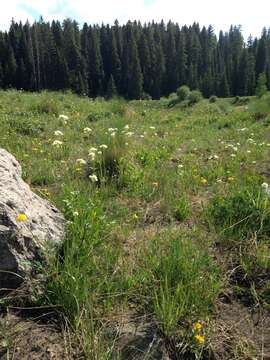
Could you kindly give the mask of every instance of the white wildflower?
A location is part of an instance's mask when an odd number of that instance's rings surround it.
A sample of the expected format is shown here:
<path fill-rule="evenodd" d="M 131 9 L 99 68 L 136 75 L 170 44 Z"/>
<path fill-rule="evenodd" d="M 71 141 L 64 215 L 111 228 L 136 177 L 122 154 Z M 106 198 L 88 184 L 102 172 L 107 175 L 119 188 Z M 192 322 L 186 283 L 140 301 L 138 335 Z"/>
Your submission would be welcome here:
<path fill-rule="evenodd" d="M 86 127 L 83 129 L 83 133 L 86 135 L 90 134 L 91 132 L 92 134 L 92 129 L 88 127 Z"/>
<path fill-rule="evenodd" d="M 96 156 L 96 153 L 94 152 L 89 152 L 88 156 L 90 157 L 91 161 L 94 161 Z"/>
<path fill-rule="evenodd" d="M 98 181 L 98 177 L 94 174 L 92 175 L 91 176 L 90 174 L 89 179 L 94 183 Z"/>
<path fill-rule="evenodd" d="M 110 133 L 116 132 L 118 129 L 119 128 L 109 128 L 108 131 Z"/>
<path fill-rule="evenodd" d="M 131 132 L 128 132 L 127 131 L 126 136 L 130 137 L 135 133 Z"/>
<path fill-rule="evenodd" d="M 116 133 L 117 132 L 111 132 L 110 135 L 111 137 L 115 137 Z"/>
<path fill-rule="evenodd" d="M 109 147 L 105 144 L 103 144 L 99 146 L 101 149 L 107 149 Z"/>
<path fill-rule="evenodd" d="M 59 119 L 65 120 L 69 120 L 69 117 L 65 115 L 61 114 L 60 116 L 59 114 Z"/>
<path fill-rule="evenodd" d="M 62 131 L 58 130 L 57 129 L 54 133 L 55 136 L 63 136 L 64 135 Z"/>
<path fill-rule="evenodd" d="M 264 189 L 268 189 L 269 188 L 269 184 L 265 182 L 261 184 L 261 187 Z"/>
<path fill-rule="evenodd" d="M 98 155 L 102 155 L 102 151 L 98 151 L 97 153 Z"/>
<path fill-rule="evenodd" d="M 74 217 L 77 217 L 79 215 L 78 211 L 74 211 L 73 214 Z"/>
<path fill-rule="evenodd" d="M 53 146 L 58 147 L 62 146 L 63 144 L 63 142 L 58 140 L 55 140 L 52 144 Z"/>
<path fill-rule="evenodd" d="M 94 147 L 91 147 L 89 150 L 89 152 L 94 152 L 98 151 L 98 149 Z"/>
<path fill-rule="evenodd" d="M 86 165 L 87 162 L 83 159 L 80 158 L 76 160 L 76 163 L 80 165 Z"/>
<path fill-rule="evenodd" d="M 153 130 L 155 130 L 155 127 L 153 126 L 148 127 Z"/>
<path fill-rule="evenodd" d="M 269 183 L 265 183 L 265 181 L 261 186 L 264 192 L 269 196 L 270 196 L 270 188 L 268 184 Z"/>
<path fill-rule="evenodd" d="M 125 125 L 124 129 L 128 130 L 129 129 L 129 125 L 127 125 L 129 124 Z"/>
<path fill-rule="evenodd" d="M 236 155 L 234 154 L 229 155 L 232 157 L 236 157 Z"/>

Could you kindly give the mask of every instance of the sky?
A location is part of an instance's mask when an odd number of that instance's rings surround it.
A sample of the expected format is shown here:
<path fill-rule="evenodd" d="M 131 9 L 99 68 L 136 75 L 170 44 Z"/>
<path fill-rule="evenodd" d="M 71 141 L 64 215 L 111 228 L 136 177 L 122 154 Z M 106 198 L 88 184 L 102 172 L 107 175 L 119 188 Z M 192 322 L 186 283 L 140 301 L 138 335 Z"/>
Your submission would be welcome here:
<path fill-rule="evenodd" d="M 180 26 L 185 24 L 190 25 L 195 21 L 202 25 L 212 25 L 217 33 L 221 30 L 228 30 L 231 24 L 236 25 L 242 25 L 243 34 L 246 39 L 251 34 L 254 36 L 260 36 L 263 26 L 270 27 L 270 0 L 223 0 L 110 0 L 9 0 L 1 7 L 0 20 L 0 30 L 8 30 L 12 17 L 16 21 L 20 21 L 24 22 L 28 19 L 30 23 L 39 19 L 41 14 L 46 22 L 55 19 L 62 20 L 68 17 L 75 19 L 82 25 L 85 21 L 89 24 L 102 22 L 112 24 L 116 18 L 120 24 L 125 23 L 129 20 L 140 20 L 142 23 L 154 20 L 159 22 L 162 18 L 166 22 L 170 20 L 178 22 Z"/>

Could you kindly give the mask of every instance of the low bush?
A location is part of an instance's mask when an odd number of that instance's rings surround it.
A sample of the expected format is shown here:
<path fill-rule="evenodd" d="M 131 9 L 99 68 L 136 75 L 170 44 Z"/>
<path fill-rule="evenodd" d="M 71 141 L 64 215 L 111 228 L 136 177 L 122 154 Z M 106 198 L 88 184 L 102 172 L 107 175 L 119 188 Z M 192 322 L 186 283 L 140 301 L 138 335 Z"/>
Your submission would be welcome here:
<path fill-rule="evenodd" d="M 194 90 L 190 92 L 188 99 L 189 105 L 191 106 L 195 104 L 200 102 L 203 98 L 202 93 L 198 90 Z"/>
<path fill-rule="evenodd" d="M 217 96 L 213 95 L 209 98 L 209 102 L 211 103 L 213 103 L 217 102 L 218 99 Z"/>

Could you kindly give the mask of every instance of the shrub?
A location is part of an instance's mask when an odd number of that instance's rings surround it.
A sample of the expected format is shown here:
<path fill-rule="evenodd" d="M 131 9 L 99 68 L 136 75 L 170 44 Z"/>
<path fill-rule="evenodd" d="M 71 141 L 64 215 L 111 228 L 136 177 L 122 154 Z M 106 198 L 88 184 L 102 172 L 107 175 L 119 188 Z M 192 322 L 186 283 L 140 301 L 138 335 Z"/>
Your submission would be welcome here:
<path fill-rule="evenodd" d="M 184 85 L 180 87 L 177 90 L 177 96 L 179 100 L 179 101 L 183 101 L 188 99 L 190 95 L 190 90 L 188 86 Z"/>
<path fill-rule="evenodd" d="M 41 114 L 48 114 L 58 116 L 59 114 L 59 106 L 57 102 L 55 100 L 51 99 L 47 99 L 42 101 L 36 106 L 36 110 Z"/>
<path fill-rule="evenodd" d="M 188 99 L 189 105 L 191 106 L 195 104 L 200 102 L 203 98 L 202 93 L 198 90 L 194 90 L 190 92 Z"/>
<path fill-rule="evenodd" d="M 218 99 L 216 95 L 212 95 L 209 99 L 210 104 L 211 103 L 215 103 L 217 100 Z"/>
<path fill-rule="evenodd" d="M 141 98 L 143 100 L 152 100 L 152 99 L 151 95 L 145 92 L 143 92 Z"/>

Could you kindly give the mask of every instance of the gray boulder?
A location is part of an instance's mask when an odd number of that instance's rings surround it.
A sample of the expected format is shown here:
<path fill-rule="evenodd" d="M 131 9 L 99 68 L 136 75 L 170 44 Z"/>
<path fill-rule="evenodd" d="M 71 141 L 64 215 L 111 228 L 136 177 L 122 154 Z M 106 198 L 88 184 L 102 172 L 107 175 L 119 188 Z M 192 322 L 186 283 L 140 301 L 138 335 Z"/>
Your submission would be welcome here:
<path fill-rule="evenodd" d="M 64 217 L 54 206 L 31 191 L 30 187 L 22 179 L 22 173 L 21 166 L 13 156 L 5 150 L 0 148 L 0 289 L 13 289 L 17 287 L 27 278 L 31 275 L 35 266 L 46 258 L 45 254 L 56 245 L 60 245 L 65 235 L 65 224 Z"/>

